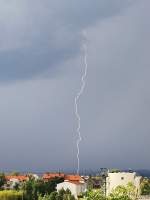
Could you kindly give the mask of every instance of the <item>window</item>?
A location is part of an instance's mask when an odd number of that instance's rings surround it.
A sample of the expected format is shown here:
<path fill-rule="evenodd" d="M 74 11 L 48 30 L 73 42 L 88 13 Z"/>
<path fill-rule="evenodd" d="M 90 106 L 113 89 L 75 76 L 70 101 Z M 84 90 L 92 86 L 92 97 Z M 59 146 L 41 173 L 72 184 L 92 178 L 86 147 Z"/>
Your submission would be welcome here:
<path fill-rule="evenodd" d="M 121 180 L 124 180 L 124 177 L 121 177 Z"/>

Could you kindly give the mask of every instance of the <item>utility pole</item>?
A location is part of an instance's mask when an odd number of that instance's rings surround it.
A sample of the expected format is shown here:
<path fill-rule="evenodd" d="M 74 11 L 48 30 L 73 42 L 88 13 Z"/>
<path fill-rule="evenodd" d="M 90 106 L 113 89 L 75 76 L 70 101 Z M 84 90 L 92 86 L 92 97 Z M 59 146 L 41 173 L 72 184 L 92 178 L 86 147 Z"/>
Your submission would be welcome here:
<path fill-rule="evenodd" d="M 100 175 L 102 178 L 102 189 L 104 193 L 105 197 L 106 197 L 107 190 L 106 186 L 107 182 L 106 184 L 106 179 L 108 175 L 107 176 L 108 172 L 108 169 L 106 168 L 100 168 Z"/>

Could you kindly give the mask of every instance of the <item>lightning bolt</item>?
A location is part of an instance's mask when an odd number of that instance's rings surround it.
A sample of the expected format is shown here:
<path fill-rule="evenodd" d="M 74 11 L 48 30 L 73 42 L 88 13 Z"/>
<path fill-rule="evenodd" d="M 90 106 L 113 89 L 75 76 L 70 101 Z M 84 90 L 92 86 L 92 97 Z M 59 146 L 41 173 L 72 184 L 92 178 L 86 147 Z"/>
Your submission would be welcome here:
<path fill-rule="evenodd" d="M 81 128 L 81 120 L 80 115 L 78 109 L 78 102 L 80 98 L 80 97 L 83 93 L 85 88 L 86 82 L 87 71 L 88 67 L 87 58 L 87 46 L 86 41 L 87 35 L 86 37 L 86 33 L 85 31 L 83 32 L 84 42 L 82 46 L 83 48 L 83 55 L 84 67 L 84 71 L 82 75 L 81 81 L 82 83 L 79 91 L 76 96 L 74 101 L 75 105 L 75 113 L 77 121 L 77 130 L 76 130 L 78 137 L 76 144 L 77 146 L 77 174 L 79 174 L 80 170 L 80 143 L 82 140 L 80 128 Z"/>

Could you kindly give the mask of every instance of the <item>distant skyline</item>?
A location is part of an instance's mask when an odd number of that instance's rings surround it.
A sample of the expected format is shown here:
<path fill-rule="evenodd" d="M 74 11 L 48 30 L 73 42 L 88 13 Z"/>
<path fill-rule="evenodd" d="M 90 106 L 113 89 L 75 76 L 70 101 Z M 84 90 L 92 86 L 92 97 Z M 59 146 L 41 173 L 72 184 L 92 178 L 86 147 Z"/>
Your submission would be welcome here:
<path fill-rule="evenodd" d="M 83 39 L 82 34 L 83 30 L 87 31 L 88 63 L 88 70 L 86 86 L 79 103 L 79 110 L 81 117 L 81 129 L 82 141 L 80 145 L 80 169 L 96 170 L 101 167 L 126 169 L 130 168 L 137 169 L 149 169 L 150 163 L 149 157 L 150 147 L 150 87 L 150 55 L 150 29 L 149 22 L 150 14 L 149 10 L 150 6 L 150 0 L 81 0 L 47 0 L 43 1 L 39 0 L 0 0 L 0 124 L 0 170 L 36 171 L 49 170 L 69 170 L 76 171 L 77 165 L 76 155 L 77 151 L 76 146 L 77 135 L 76 131 L 77 123 L 74 111 L 74 98 L 81 85 L 81 75 L 83 71 L 83 58 L 81 47 Z"/>

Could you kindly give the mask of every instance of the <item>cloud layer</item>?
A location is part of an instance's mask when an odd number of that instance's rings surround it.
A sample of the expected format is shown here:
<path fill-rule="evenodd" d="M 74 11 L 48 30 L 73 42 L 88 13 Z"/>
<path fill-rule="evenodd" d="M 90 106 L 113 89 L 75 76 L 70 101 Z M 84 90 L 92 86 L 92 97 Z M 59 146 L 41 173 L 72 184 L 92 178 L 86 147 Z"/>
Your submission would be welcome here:
<path fill-rule="evenodd" d="M 150 128 L 149 123 L 149 83 L 150 63 L 149 59 L 150 43 L 149 37 L 150 29 L 148 25 L 150 4 L 148 0 L 136 1 L 104 0 L 83 0 L 71 1 L 67 0 L 59 1 L 18 1 L 1 0 L 0 12 L 2 13 L 0 17 L 0 90 L 1 99 L 0 103 L 1 139 L 0 143 L 1 169 L 42 170 L 76 169 L 77 164 L 76 155 L 76 126 L 77 126 L 74 113 L 74 98 L 81 84 L 81 75 L 83 68 L 83 58 L 81 50 L 82 38 L 81 32 L 87 30 L 88 44 L 88 74 L 85 92 L 81 99 L 79 106 L 81 117 L 81 131 L 83 140 L 80 147 L 81 169 L 97 169 L 101 167 L 140 168 L 149 168 L 149 132 Z"/>
<path fill-rule="evenodd" d="M 86 28 L 96 22 L 97 20 L 112 16 L 128 5 L 128 2 L 122 4 L 121 0 L 109 1 L 103 1 L 95 0 L 91 2 L 90 0 L 76 1 L 71 1 L 67 0 L 59 1 L 47 0 L 43 2 L 34 0 L 30 1 L 21 1 L 17 0 L 13 1 L 6 0 L 1 0 L 1 5 L 0 10 L 1 14 L 0 19 L 0 25 L 1 29 L 0 34 L 0 81 L 5 81 L 23 79 L 29 79 L 50 68 L 54 76 L 55 72 L 57 65 L 74 56 L 80 52 L 81 34 L 82 29 Z"/>

